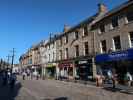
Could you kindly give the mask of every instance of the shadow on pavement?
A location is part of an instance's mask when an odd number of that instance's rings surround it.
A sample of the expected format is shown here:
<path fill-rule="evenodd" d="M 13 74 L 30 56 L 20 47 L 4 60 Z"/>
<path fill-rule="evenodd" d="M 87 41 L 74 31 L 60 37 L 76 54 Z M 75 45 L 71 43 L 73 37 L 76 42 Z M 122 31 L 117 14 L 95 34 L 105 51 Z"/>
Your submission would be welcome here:
<path fill-rule="evenodd" d="M 128 94 L 133 95 L 133 91 L 129 90 L 122 89 L 118 88 L 107 87 L 103 87 L 103 89 L 109 91 L 114 92 L 118 92 Z"/>
<path fill-rule="evenodd" d="M 46 98 L 48 99 L 42 99 L 45 100 L 68 100 L 68 98 L 66 97 L 57 97 L 59 98 L 52 99 Z"/>
<path fill-rule="evenodd" d="M 53 99 L 55 100 L 68 100 L 68 98 L 66 97 L 60 97 L 58 98 Z"/>
<path fill-rule="evenodd" d="M 3 86 L 1 84 L 0 89 L 0 100 L 15 100 L 15 98 L 18 94 L 20 89 L 22 86 L 20 82 L 17 82 L 12 90 L 9 85 Z"/>

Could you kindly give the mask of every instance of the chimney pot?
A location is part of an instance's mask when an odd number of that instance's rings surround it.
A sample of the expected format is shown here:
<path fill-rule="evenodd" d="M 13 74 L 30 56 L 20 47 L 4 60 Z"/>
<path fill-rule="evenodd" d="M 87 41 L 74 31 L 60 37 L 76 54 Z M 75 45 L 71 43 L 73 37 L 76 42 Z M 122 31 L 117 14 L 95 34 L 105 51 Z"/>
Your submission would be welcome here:
<path fill-rule="evenodd" d="M 70 28 L 69 26 L 65 24 L 64 27 L 64 28 L 63 32 L 67 32 Z"/>
<path fill-rule="evenodd" d="M 99 13 L 103 13 L 103 14 L 107 12 L 108 10 L 107 11 L 107 6 L 105 4 L 101 3 L 98 4 Z"/>

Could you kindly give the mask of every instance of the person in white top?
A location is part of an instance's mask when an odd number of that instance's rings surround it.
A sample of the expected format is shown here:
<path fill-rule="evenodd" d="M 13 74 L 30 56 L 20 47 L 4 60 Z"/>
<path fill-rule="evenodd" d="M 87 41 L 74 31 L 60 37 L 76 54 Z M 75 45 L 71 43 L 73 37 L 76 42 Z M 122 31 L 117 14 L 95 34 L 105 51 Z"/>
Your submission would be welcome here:
<path fill-rule="evenodd" d="M 128 82 L 128 86 L 131 86 L 132 80 L 132 76 L 128 71 L 126 75 L 127 76 Z"/>

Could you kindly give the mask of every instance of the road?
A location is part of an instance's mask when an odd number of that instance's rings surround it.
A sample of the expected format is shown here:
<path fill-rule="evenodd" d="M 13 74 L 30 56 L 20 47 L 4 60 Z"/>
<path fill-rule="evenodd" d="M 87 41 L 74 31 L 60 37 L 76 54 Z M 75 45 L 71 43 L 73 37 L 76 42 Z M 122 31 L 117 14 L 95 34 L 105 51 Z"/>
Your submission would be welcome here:
<path fill-rule="evenodd" d="M 118 90 L 114 90 L 111 88 L 100 88 L 90 85 L 85 85 L 77 83 L 66 82 L 53 80 L 23 80 L 20 78 L 19 77 L 17 83 L 16 81 L 16 85 L 14 89 L 15 90 L 9 90 L 11 89 L 7 86 L 3 87 L 2 85 L 0 88 L 0 100 L 132 100 L 133 96 L 133 94 L 122 92 L 121 92 Z"/>

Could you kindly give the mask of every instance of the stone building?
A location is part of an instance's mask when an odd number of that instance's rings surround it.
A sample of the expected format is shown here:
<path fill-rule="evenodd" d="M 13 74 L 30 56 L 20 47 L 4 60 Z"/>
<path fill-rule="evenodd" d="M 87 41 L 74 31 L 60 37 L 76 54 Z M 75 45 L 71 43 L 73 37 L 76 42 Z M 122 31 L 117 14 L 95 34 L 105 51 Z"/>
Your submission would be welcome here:
<path fill-rule="evenodd" d="M 23 70 L 28 69 L 29 69 L 34 72 L 34 71 L 38 71 L 40 75 L 41 73 L 41 61 L 40 48 L 41 42 L 37 43 L 39 44 L 34 45 L 24 54 L 20 57 L 19 62 L 20 60 L 20 65 Z"/>
<path fill-rule="evenodd" d="M 55 42 L 56 38 L 56 35 L 52 36 L 54 37 L 50 36 L 50 37 L 43 45 L 43 47 L 41 49 L 41 54 L 43 57 L 42 58 L 43 62 L 42 62 L 44 66 L 43 65 L 43 70 L 44 76 L 50 78 L 54 78 L 56 75 L 56 62 L 55 64 L 56 58 L 56 40 Z"/>
<path fill-rule="evenodd" d="M 57 57 L 58 67 L 60 71 L 60 75 L 65 78 L 73 79 L 74 78 L 85 80 L 91 79 L 95 76 L 96 72 L 96 70 L 94 62 L 94 58 L 95 54 L 94 49 L 94 35 L 92 31 L 91 32 L 91 27 L 94 22 L 101 17 L 107 12 L 107 9 L 105 5 L 101 4 L 99 4 L 98 7 L 99 7 L 98 11 L 99 12 L 94 15 L 90 17 L 78 24 L 73 27 L 69 27 L 65 25 L 64 30 L 60 36 L 58 36 L 57 41 Z"/>
<path fill-rule="evenodd" d="M 133 49 L 132 51 L 133 43 L 133 1 L 131 0 L 130 0 L 126 2 L 108 12 L 102 17 L 97 20 L 92 27 L 95 37 L 95 53 L 96 51 L 98 55 L 96 57 L 96 63 L 97 63 L 102 66 L 104 74 L 107 70 L 111 70 L 113 67 L 121 78 L 125 76 L 123 75 L 128 71 L 133 74 L 133 67 L 131 66 L 133 61 Z"/>

